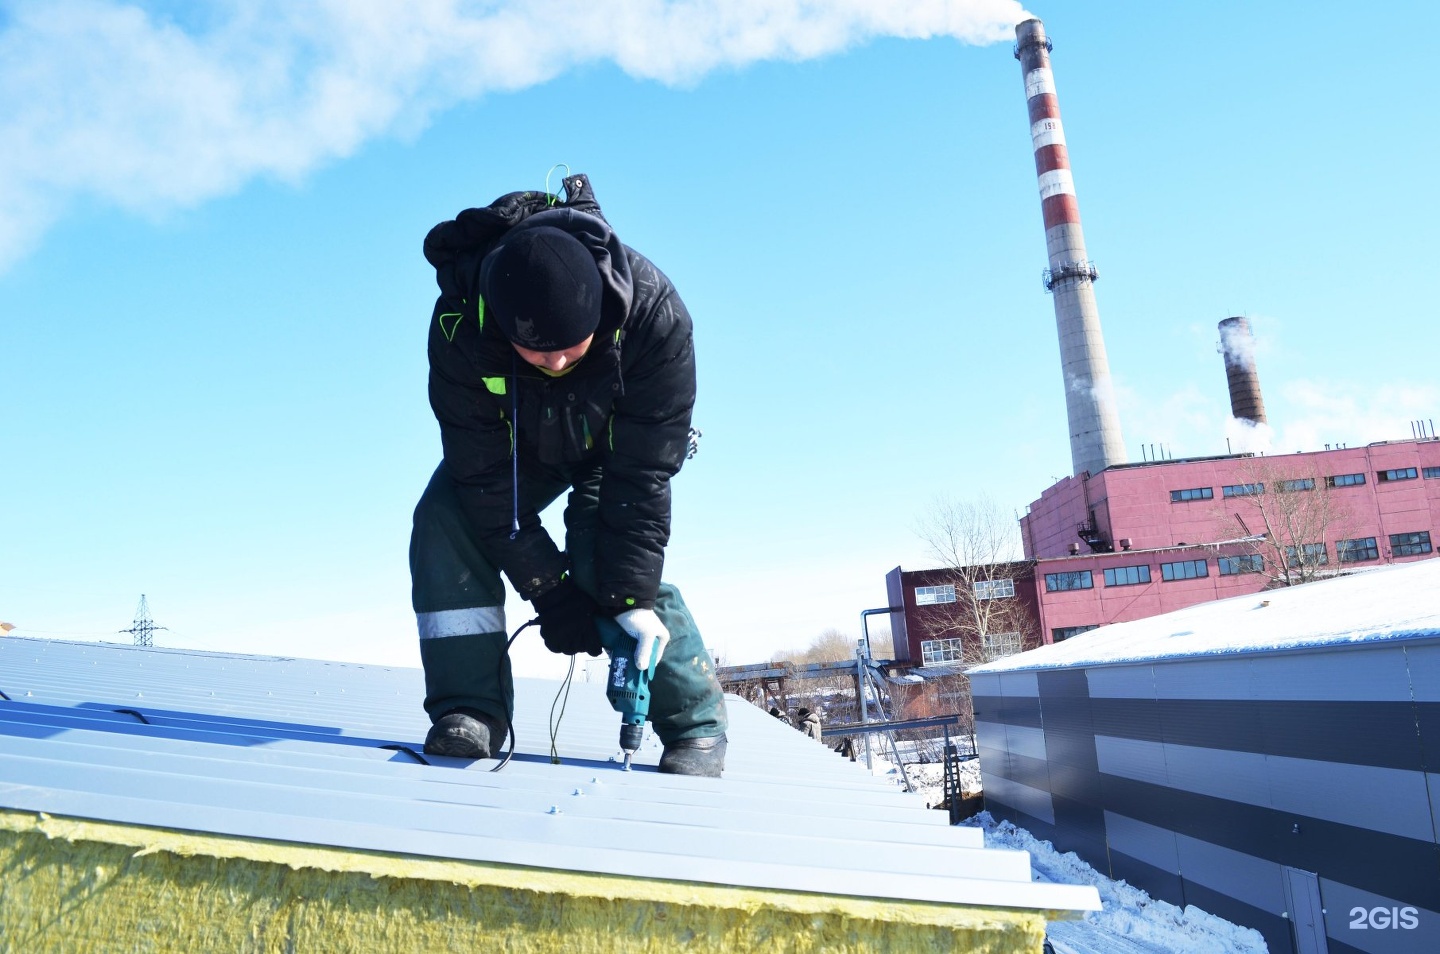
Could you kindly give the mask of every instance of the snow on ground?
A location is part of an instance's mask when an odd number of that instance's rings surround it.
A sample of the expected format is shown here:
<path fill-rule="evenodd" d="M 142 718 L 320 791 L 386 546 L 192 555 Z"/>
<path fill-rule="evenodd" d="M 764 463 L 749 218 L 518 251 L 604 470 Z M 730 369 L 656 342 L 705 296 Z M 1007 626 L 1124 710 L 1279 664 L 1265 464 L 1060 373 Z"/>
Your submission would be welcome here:
<path fill-rule="evenodd" d="M 986 811 L 961 824 L 983 828 L 986 847 L 1029 851 L 1036 880 L 1057 883 L 1094 885 L 1101 894 L 1102 911 L 1087 913 L 1082 920 L 1051 923 L 1048 937 L 1057 954 L 1257 954 L 1268 951 L 1260 932 L 1231 923 L 1192 906 L 1180 908 L 1168 902 L 1155 900 L 1145 892 L 1122 881 L 1115 881 L 1103 876 L 1072 852 L 1060 854 L 1049 841 L 1040 841 L 1025 830 L 1003 821 L 998 822 Z"/>
<path fill-rule="evenodd" d="M 923 797 L 927 806 L 935 806 L 941 804 L 944 798 L 944 766 L 939 763 L 909 764 L 905 766 L 913 791 Z M 971 760 L 959 764 L 959 778 L 961 790 L 965 795 L 972 795 L 982 790 L 980 770 L 978 760 Z M 877 759 L 878 774 L 890 774 L 888 762 L 882 771 Z M 896 772 L 896 782 L 900 781 Z"/>
<path fill-rule="evenodd" d="M 1239 926 L 1192 906 L 1181 908 L 1169 902 L 1153 899 L 1139 888 L 1103 876 L 1072 852 L 1059 853 L 1050 842 L 1037 839 L 1029 832 L 984 812 L 960 823 L 983 829 L 986 847 L 1028 851 L 1033 875 L 1040 882 L 1095 885 L 1101 897 L 1102 911 L 1087 913 L 1083 920 L 1052 922 L 1047 936 L 1056 954 L 1265 954 L 1268 948 L 1260 932 Z M 943 800 L 943 766 L 939 763 L 907 763 L 905 768 L 914 789 L 932 807 Z M 966 794 L 982 791 L 978 759 L 961 763 L 961 788 Z M 873 774 L 903 785 L 900 771 L 893 763 L 873 753 Z"/>
<path fill-rule="evenodd" d="M 1059 853 L 1050 842 L 1036 839 L 1031 833 L 983 812 L 960 823 L 983 829 L 986 847 L 1028 851 L 1035 880 L 1053 883 L 1095 885 L 1100 895 L 1103 910 L 1086 914 L 1082 920 L 1051 922 L 1047 936 L 1056 954 L 1266 954 L 1268 949 L 1261 933 L 1229 922 L 1193 906 L 1180 907 L 1151 897 L 1139 888 L 1105 877 L 1072 852 Z M 905 770 L 915 791 L 932 807 L 943 800 L 943 765 L 937 762 L 905 763 Z M 971 759 L 960 764 L 962 791 L 968 794 L 982 791 L 979 760 Z M 880 756 L 880 744 L 872 750 L 872 774 L 903 785 L 901 773 L 892 761 Z M 863 748 L 857 759 L 864 764 Z"/>

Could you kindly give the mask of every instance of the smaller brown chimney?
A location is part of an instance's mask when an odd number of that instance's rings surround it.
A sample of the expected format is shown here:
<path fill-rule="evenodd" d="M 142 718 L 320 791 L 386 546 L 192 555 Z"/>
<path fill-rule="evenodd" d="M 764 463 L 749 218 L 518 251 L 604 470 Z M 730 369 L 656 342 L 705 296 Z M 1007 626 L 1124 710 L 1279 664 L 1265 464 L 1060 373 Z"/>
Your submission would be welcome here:
<path fill-rule="evenodd" d="M 1218 349 L 1224 357 L 1233 417 L 1256 425 L 1267 423 L 1264 404 L 1254 358 L 1254 341 L 1247 317 L 1237 316 L 1219 321 L 1220 345 Z"/>

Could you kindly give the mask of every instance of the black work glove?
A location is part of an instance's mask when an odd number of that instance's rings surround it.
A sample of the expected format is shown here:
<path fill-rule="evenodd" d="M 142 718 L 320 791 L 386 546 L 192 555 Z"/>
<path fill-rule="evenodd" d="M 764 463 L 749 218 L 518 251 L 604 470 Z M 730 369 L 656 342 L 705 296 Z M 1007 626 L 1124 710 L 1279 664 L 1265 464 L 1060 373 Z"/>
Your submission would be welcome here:
<path fill-rule="evenodd" d="M 583 651 L 592 656 L 600 655 L 602 647 L 595 619 L 598 608 L 594 600 L 577 587 L 568 572 L 555 586 L 533 599 L 532 603 L 539 617 L 542 640 L 550 651 L 561 654 L 574 655 Z"/>

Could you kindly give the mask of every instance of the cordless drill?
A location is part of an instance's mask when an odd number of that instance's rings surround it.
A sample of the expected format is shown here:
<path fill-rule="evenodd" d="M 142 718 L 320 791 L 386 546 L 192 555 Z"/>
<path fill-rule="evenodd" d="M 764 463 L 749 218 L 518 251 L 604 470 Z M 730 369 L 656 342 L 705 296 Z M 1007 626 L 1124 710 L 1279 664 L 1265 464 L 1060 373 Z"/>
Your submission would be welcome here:
<path fill-rule="evenodd" d="M 606 696 L 612 706 L 622 716 L 619 738 L 620 748 L 625 752 L 624 771 L 630 771 L 633 756 L 640 746 L 650 703 L 650 669 L 640 667 L 634 658 L 638 643 L 612 619 L 598 616 L 597 623 L 602 645 L 610 659 L 606 688 Z"/>

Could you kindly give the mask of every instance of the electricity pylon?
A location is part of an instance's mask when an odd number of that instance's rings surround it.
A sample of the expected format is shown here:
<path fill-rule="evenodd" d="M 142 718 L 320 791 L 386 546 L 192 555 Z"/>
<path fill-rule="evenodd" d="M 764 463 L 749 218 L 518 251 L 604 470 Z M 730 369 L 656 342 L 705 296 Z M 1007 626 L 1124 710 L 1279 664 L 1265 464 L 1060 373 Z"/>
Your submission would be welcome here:
<path fill-rule="evenodd" d="M 136 613 L 135 619 L 130 629 L 118 631 L 122 633 L 131 633 L 134 637 L 134 645 L 148 647 L 153 646 L 153 631 L 158 630 L 167 630 L 167 627 L 155 626 L 151 618 L 146 596 L 142 594 Z"/>

